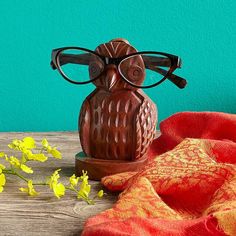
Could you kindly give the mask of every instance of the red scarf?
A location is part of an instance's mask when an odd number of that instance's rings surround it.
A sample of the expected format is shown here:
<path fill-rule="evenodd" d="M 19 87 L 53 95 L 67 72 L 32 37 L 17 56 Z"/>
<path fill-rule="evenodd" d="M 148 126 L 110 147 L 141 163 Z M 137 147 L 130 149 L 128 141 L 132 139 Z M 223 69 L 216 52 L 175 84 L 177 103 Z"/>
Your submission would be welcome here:
<path fill-rule="evenodd" d="M 83 232 L 82 236 L 126 236 L 130 235 L 139 236 L 159 235 L 198 236 L 210 235 L 214 236 L 223 235 L 236 235 L 236 119 L 236 115 L 223 113 L 209 112 L 184 112 L 173 115 L 160 124 L 161 136 L 154 141 L 149 151 L 149 161 L 142 171 L 117 174 L 112 176 L 108 176 L 102 179 L 102 184 L 111 191 L 122 191 L 116 204 L 110 209 L 88 219 Z"/>

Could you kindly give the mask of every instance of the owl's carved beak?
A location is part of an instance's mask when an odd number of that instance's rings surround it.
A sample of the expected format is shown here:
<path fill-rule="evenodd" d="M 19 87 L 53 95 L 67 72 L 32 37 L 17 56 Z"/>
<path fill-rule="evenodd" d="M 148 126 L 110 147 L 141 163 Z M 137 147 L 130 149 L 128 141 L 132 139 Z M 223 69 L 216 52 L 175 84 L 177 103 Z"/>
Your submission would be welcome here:
<path fill-rule="evenodd" d="M 106 88 L 109 90 L 111 90 L 118 80 L 119 78 L 119 73 L 117 69 L 115 68 L 117 67 L 111 67 L 107 69 L 106 72 L 105 80 Z"/>

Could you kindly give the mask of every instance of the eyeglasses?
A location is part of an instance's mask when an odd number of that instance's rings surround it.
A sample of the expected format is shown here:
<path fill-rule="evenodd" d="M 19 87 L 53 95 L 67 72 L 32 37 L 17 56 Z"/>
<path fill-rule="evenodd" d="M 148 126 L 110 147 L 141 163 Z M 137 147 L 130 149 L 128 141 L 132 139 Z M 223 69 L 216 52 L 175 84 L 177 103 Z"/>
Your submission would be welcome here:
<path fill-rule="evenodd" d="M 105 70 L 107 65 L 111 64 L 116 65 L 119 72 L 122 76 L 122 79 L 132 86 L 139 88 L 150 88 L 158 85 L 167 79 L 180 88 L 184 88 L 187 83 L 185 79 L 173 74 L 176 69 L 181 67 L 181 59 L 177 56 L 161 52 L 149 51 L 137 52 L 117 58 L 104 57 L 96 52 L 91 50 L 79 47 L 65 47 L 52 50 L 51 65 L 53 69 L 57 69 L 63 77 L 66 80 L 74 84 L 86 84 L 95 81 Z M 145 76 L 144 82 L 140 85 L 140 76 Z M 87 79 L 86 73 L 89 73 L 89 79 Z"/>

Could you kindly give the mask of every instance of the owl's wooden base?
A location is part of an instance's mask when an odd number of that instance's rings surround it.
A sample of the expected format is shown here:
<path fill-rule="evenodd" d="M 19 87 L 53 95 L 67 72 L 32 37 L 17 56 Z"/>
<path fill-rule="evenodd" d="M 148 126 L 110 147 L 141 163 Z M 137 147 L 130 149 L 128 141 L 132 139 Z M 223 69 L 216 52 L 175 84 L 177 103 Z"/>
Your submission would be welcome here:
<path fill-rule="evenodd" d="M 87 171 L 90 179 L 95 180 L 99 180 L 103 177 L 109 175 L 130 171 L 137 171 L 141 169 L 144 165 L 144 164 L 147 160 L 147 157 L 145 156 L 141 158 L 136 161 L 132 161 L 112 160 L 98 159 L 85 156 L 86 155 L 82 152 L 79 153 L 75 155 L 75 172 L 77 176 L 81 176 L 83 170 Z"/>

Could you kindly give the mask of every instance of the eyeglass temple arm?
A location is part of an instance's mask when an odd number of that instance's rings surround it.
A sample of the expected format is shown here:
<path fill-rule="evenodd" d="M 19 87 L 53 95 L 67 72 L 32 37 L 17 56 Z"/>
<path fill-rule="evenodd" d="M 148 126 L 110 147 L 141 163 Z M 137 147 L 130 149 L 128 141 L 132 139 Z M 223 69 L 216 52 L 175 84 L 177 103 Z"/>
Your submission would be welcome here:
<path fill-rule="evenodd" d="M 151 65 L 156 66 L 169 67 L 171 66 L 171 62 L 169 58 L 160 57 L 156 56 L 142 55 L 142 59 L 144 60 L 145 65 Z"/>
<path fill-rule="evenodd" d="M 169 72 L 159 67 L 157 66 L 167 67 L 171 67 L 171 62 L 169 58 L 160 57 L 154 56 L 147 56 L 143 55 L 143 58 L 145 65 L 146 68 L 157 72 L 163 75 L 164 76 Z M 171 73 L 167 78 L 168 79 L 178 87 L 180 88 L 184 88 L 186 86 L 187 82 L 186 80 L 182 78 Z M 181 61 L 179 57 L 178 56 L 178 60 L 176 64 L 177 68 L 180 68 L 181 66 Z"/>
<path fill-rule="evenodd" d="M 60 64 L 61 66 L 66 64 L 69 63 L 85 65 L 88 65 L 89 63 L 90 58 L 91 60 L 89 53 L 87 54 L 82 54 L 78 55 L 70 54 L 60 54 Z M 50 64 L 53 70 L 57 69 L 56 65 L 55 65 L 52 60 Z"/>
<path fill-rule="evenodd" d="M 166 78 L 169 80 L 173 83 L 178 87 L 182 89 L 187 85 L 187 81 L 184 79 L 176 75 L 172 74 L 171 74 Z M 165 70 L 160 68 L 149 65 L 146 65 L 146 68 L 154 71 L 159 73 L 164 76 L 169 72 Z"/>

